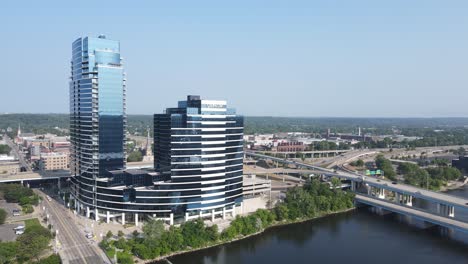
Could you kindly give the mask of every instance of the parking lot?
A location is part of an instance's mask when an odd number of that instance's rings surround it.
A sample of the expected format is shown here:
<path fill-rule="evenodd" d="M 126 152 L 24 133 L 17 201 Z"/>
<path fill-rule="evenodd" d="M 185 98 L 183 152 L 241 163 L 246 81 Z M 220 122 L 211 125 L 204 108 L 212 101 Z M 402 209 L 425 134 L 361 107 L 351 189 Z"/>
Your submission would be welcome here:
<path fill-rule="evenodd" d="M 24 225 L 24 223 L 25 222 L 21 221 L 13 224 L 6 224 L 0 225 L 0 237 L 3 242 L 10 241 L 15 241 L 18 235 L 15 234 L 14 228 L 20 225 Z"/>
<path fill-rule="evenodd" d="M 15 216 L 14 218 L 12 211 L 14 210 L 12 209 L 17 209 L 21 210 L 21 208 L 18 204 L 14 203 L 8 203 L 4 200 L 0 200 L 0 208 L 4 209 L 7 213 L 7 221 L 10 220 L 14 220 Z"/>

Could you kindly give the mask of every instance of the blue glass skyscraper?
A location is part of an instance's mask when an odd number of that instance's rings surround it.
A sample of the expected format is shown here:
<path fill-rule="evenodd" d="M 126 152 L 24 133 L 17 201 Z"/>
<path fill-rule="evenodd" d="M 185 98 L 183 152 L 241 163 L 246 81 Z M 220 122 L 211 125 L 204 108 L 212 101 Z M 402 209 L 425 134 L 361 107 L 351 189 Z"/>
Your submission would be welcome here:
<path fill-rule="evenodd" d="M 70 123 L 71 161 L 72 185 L 72 193 L 77 202 L 88 208 L 98 209 L 97 180 L 109 177 L 109 171 L 125 169 L 125 134 L 126 120 L 125 95 L 126 91 L 124 70 L 120 53 L 120 45 L 118 41 L 108 39 L 104 36 L 79 38 L 72 43 L 72 50 L 70 91 Z"/>
<path fill-rule="evenodd" d="M 84 214 L 97 220 L 101 218 L 120 220 L 123 225 L 129 220 L 138 225 L 139 219 L 150 218 L 162 219 L 170 223 L 202 217 L 226 217 L 227 213 L 235 216 L 237 208 L 242 212 L 243 194 L 242 170 L 243 166 L 243 118 L 235 113 L 235 109 L 227 108 L 227 101 L 202 100 L 199 96 L 189 96 L 186 101 L 180 101 L 177 107 L 166 109 L 165 114 L 154 115 L 155 153 L 155 170 L 126 170 L 125 149 L 126 113 L 125 99 L 126 87 L 119 42 L 101 36 L 78 38 L 72 45 L 70 92 L 71 192 L 72 205 L 79 214 Z"/>

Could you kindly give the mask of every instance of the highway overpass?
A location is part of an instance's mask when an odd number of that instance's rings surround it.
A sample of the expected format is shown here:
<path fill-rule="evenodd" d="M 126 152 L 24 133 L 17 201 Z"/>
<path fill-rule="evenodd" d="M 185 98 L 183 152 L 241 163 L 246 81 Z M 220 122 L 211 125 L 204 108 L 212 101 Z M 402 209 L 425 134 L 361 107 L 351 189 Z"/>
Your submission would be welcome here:
<path fill-rule="evenodd" d="M 246 152 L 246 155 L 251 157 L 271 160 L 286 164 L 292 164 L 299 168 L 303 168 L 316 171 L 322 176 L 327 177 L 336 177 L 341 179 L 350 181 L 351 185 L 351 190 L 356 193 L 358 199 L 363 196 L 368 197 L 359 200 L 366 204 L 379 207 L 383 205 L 393 209 L 389 211 L 412 216 L 414 215 L 412 210 L 417 210 L 433 216 L 432 223 L 451 228 L 453 227 L 453 221 L 458 221 L 467 225 L 460 225 L 456 228 L 468 233 L 468 223 L 468 219 L 463 219 L 455 213 L 459 210 L 468 211 L 468 200 L 461 197 L 446 194 L 427 190 L 413 186 L 362 175 L 348 170 L 344 171 L 340 170 L 331 170 L 299 162 L 278 158 L 256 153 Z M 413 207 L 413 199 L 423 200 L 436 205 L 437 211 L 433 212 L 426 209 Z M 408 207 L 414 208 L 410 211 Z M 391 208 L 388 204 L 392 204 Z M 399 207 L 399 210 L 394 209 Z M 370 198 L 373 202 L 371 204 Z"/>
<path fill-rule="evenodd" d="M 49 172 L 23 172 L 15 174 L 1 175 L 0 176 L 0 183 L 17 182 L 32 181 L 49 180 L 54 179 L 67 178 L 71 177 L 70 173 L 71 172 L 63 170 L 65 171 Z"/>

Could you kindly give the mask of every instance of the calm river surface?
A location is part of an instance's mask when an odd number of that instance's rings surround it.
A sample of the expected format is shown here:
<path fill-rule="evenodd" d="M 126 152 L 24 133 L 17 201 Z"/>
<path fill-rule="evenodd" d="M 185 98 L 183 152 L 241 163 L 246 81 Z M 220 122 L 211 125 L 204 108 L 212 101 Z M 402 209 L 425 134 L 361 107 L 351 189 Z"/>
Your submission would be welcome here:
<path fill-rule="evenodd" d="M 437 228 L 422 229 L 418 227 L 417 223 L 409 223 L 407 220 L 393 214 L 383 216 L 377 215 L 365 209 L 359 209 L 352 212 L 327 217 L 303 223 L 273 228 L 259 235 L 229 244 L 168 258 L 173 264 L 190 263 L 201 263 L 205 264 L 218 263 L 263 263 L 267 264 L 280 263 L 374 263 L 382 264 L 389 263 L 422 263 L 426 264 L 435 263 L 468 263 L 468 235 L 458 233 L 444 232 Z M 452 191 L 449 194 L 468 197 L 468 188 Z"/>

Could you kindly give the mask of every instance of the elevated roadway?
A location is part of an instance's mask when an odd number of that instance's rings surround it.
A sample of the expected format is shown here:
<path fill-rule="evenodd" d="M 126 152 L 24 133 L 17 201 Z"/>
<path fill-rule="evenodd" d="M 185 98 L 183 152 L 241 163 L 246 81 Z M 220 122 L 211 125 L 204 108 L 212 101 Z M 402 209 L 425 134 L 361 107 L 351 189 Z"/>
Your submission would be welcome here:
<path fill-rule="evenodd" d="M 442 226 L 451 227 L 453 221 L 464 223 L 468 225 L 466 222 L 455 219 L 456 210 L 460 210 L 468 211 L 468 199 L 443 193 L 426 190 L 418 187 L 361 175 L 342 167 L 335 170 L 331 170 L 304 163 L 274 157 L 270 157 L 262 154 L 252 153 L 246 152 L 246 155 L 259 158 L 268 159 L 287 164 L 294 164 L 295 166 L 319 172 L 321 176 L 330 177 L 338 177 L 338 178 L 351 181 L 351 190 L 359 194 L 358 188 L 365 189 L 369 196 L 374 189 L 378 191 L 378 197 L 367 197 L 377 203 L 383 202 L 392 204 L 392 208 L 402 208 L 398 212 L 406 214 L 403 208 L 412 206 L 412 199 L 415 198 L 427 201 L 436 204 L 438 209 L 437 213 L 426 211 L 420 211 L 433 216 L 441 226 L 441 219 L 447 220 L 447 224 Z M 390 201 L 385 200 L 385 192 L 393 193 L 394 197 L 398 202 L 393 203 Z M 464 228 L 465 226 L 460 225 L 459 228 Z M 407 214 L 411 215 L 413 211 Z M 468 232 L 468 228 L 464 230 Z M 434 222 L 435 220 L 430 220 Z"/>
<path fill-rule="evenodd" d="M 468 232 L 468 223 L 438 215 L 426 212 L 410 206 L 406 206 L 393 203 L 386 200 L 375 199 L 375 197 L 371 197 L 360 194 L 356 194 L 355 199 L 357 202 L 384 209 L 389 211 L 414 217 L 420 220 L 425 221 L 437 225 L 443 226 L 464 232 Z"/>
<path fill-rule="evenodd" d="M 15 182 L 33 181 L 42 180 L 56 179 L 72 177 L 69 171 L 65 171 L 47 172 L 23 172 L 15 174 L 0 175 L 0 183 Z"/>

